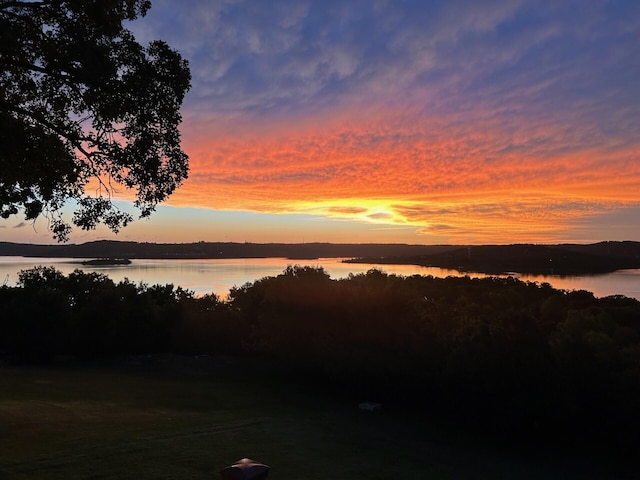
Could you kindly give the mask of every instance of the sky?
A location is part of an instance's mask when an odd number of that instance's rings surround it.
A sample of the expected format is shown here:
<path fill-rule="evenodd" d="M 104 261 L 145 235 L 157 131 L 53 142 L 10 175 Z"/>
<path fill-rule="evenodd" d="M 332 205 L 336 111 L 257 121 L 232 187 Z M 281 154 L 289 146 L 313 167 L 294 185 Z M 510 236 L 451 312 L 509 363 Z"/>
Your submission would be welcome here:
<path fill-rule="evenodd" d="M 147 16 L 127 25 L 142 43 L 162 38 L 189 60 L 194 81 L 183 105 L 182 146 L 190 158 L 190 177 L 150 219 L 136 221 L 116 235 L 102 228 L 91 232 L 75 231 L 70 238 L 74 244 L 101 238 L 157 242 L 225 241 L 450 244 L 589 243 L 605 240 L 640 240 L 640 1 L 569 1 L 507 0 L 483 1 L 379 0 L 154 0 Z M 28 225 L 14 217 L 0 223 L 0 240 L 54 243 L 43 219 Z M 132 205 L 123 197 L 118 204 L 127 211 Z"/>

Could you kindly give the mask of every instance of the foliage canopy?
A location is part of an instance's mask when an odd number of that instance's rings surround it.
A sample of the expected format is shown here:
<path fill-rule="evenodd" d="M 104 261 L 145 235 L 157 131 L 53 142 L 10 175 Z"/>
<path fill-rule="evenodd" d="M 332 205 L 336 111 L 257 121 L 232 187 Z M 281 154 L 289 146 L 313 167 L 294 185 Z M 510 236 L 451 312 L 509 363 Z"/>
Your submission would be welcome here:
<path fill-rule="evenodd" d="M 275 277 L 266 277 L 233 289 L 224 301 L 212 294 L 201 298 L 172 285 L 136 285 L 126 280 L 117 284 L 102 274 L 76 271 L 67 276 L 49 266 L 20 272 L 18 287 L 0 286 L 0 361 L 50 361 L 61 355 L 88 358 L 125 354 L 172 353 L 258 356 L 277 360 L 291 368 L 297 382 L 311 382 L 359 399 L 370 398 L 395 407 L 418 407 L 463 428 L 476 428 L 488 434 L 546 443 L 551 438 L 578 439 L 626 448 L 637 458 L 640 392 L 640 301 L 620 296 L 597 298 L 590 292 L 554 290 L 549 284 L 524 283 L 513 278 L 428 277 L 424 276 L 400 277 L 375 270 L 338 280 L 331 279 L 322 269 L 294 266 Z"/>
<path fill-rule="evenodd" d="M 56 239 L 67 240 L 72 226 L 62 218 L 61 208 L 68 199 L 77 203 L 72 222 L 85 231 L 103 223 L 116 232 L 132 220 L 131 215 L 118 209 L 112 202 L 112 195 L 122 186 L 135 192 L 135 204 L 145 218 L 181 184 L 188 174 L 188 158 L 180 146 L 180 107 L 191 80 L 188 62 L 161 40 L 152 41 L 144 48 L 122 24 L 145 15 L 150 7 L 149 0 L 43 0 L 39 1 L 0 1 L 0 215 L 5 218 L 22 213 L 27 221 L 43 215 L 49 219 L 49 227 Z"/>

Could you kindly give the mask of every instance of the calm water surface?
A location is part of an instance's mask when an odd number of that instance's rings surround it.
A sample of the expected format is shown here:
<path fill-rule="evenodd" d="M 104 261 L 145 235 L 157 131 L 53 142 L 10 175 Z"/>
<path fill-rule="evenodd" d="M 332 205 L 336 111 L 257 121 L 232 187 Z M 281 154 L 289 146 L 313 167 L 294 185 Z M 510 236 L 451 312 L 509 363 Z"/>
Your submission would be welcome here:
<path fill-rule="evenodd" d="M 283 258 L 182 260 L 133 260 L 129 266 L 83 266 L 80 259 L 8 257 L 0 257 L 0 284 L 16 285 L 19 271 L 39 265 L 54 266 L 66 275 L 76 269 L 107 274 L 115 283 L 126 278 L 136 283 L 141 282 L 149 284 L 171 284 L 191 290 L 199 295 L 213 292 L 221 296 L 226 296 L 231 288 L 265 277 L 278 275 L 289 265 L 307 265 L 315 267 L 323 267 L 332 278 L 345 278 L 351 273 L 358 274 L 375 267 L 388 273 L 407 276 L 417 274 L 437 277 L 464 276 L 458 271 L 438 268 L 407 265 L 388 265 L 350 264 L 342 263 L 340 259 L 332 258 L 300 261 Z M 555 288 L 569 290 L 587 290 L 599 297 L 618 294 L 640 299 L 640 268 L 599 275 L 579 276 L 513 275 L 522 280 L 536 282 L 547 282 Z M 484 274 L 466 273 L 472 277 L 486 277 Z"/>

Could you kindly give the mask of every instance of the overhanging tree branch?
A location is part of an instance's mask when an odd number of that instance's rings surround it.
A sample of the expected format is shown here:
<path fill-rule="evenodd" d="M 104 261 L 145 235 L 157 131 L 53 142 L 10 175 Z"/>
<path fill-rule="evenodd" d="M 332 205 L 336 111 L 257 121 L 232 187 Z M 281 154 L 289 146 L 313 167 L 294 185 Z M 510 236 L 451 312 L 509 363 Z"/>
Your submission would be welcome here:
<path fill-rule="evenodd" d="M 54 5 L 60 5 L 62 1 L 46 1 L 41 1 L 35 2 L 13 1 L 0 1 L 0 10 L 10 8 L 27 8 L 32 9 L 39 8 L 43 6 Z"/>
<path fill-rule="evenodd" d="M 190 85 L 190 75 L 187 62 L 162 42 L 153 42 L 147 47 L 140 46 L 121 23 L 145 14 L 150 5 L 148 0 L 115 0 L 106 2 L 55 1 L 0 1 L 0 167 L 0 211 L 4 216 L 16 214 L 21 206 L 30 218 L 39 212 L 57 213 L 66 200 L 75 200 L 80 206 L 72 221 L 82 228 L 93 228 L 100 222 L 115 231 L 130 221 L 119 213 L 111 201 L 115 181 L 135 191 L 137 205 L 144 217 L 180 185 L 188 173 L 188 159 L 179 145 L 180 106 Z M 58 217 L 50 228 L 55 236 L 60 239 L 67 234 L 69 225 Z M 95 178 L 103 190 L 94 196 L 85 191 L 88 178 Z"/>

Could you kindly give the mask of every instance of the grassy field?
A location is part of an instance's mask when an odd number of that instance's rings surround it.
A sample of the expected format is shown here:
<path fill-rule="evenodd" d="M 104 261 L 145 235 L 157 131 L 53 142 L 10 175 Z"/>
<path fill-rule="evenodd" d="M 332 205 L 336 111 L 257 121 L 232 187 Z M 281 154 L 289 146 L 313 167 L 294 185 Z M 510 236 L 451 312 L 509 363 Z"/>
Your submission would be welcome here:
<path fill-rule="evenodd" d="M 249 457 L 272 466 L 269 477 L 278 480 L 325 479 L 404 479 L 531 479 L 612 478 L 606 471 L 601 474 L 571 459 L 541 457 L 539 453 L 515 453 L 429 426 L 423 415 L 412 416 L 411 412 L 367 412 L 357 409 L 357 403 L 322 395 L 259 361 L 212 357 L 157 356 L 114 360 L 107 363 L 81 366 L 71 363 L 48 368 L 0 366 L 0 479 L 219 479 L 219 471 L 239 458 Z"/>

